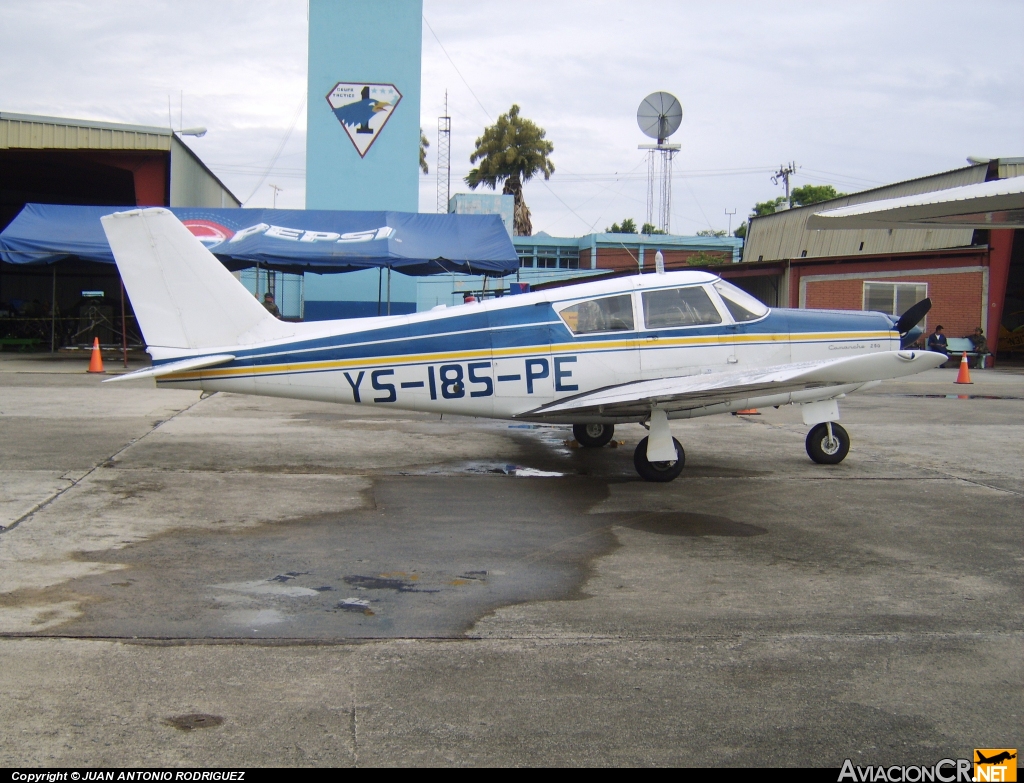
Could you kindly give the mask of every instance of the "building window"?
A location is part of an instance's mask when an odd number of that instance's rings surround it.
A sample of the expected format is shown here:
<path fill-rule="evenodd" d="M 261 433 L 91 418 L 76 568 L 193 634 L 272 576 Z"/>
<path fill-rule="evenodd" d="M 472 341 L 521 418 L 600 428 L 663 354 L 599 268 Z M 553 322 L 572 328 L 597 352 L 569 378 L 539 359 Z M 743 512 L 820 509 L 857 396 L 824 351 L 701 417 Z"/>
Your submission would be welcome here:
<path fill-rule="evenodd" d="M 897 317 L 901 315 L 912 306 L 927 297 L 927 284 L 922 283 L 878 282 L 865 282 L 863 296 L 864 309 L 870 311 L 878 311 Z"/>
<path fill-rule="evenodd" d="M 536 247 L 527 249 L 519 249 L 520 268 L 555 269 L 579 269 L 579 252 L 577 247 Z"/>

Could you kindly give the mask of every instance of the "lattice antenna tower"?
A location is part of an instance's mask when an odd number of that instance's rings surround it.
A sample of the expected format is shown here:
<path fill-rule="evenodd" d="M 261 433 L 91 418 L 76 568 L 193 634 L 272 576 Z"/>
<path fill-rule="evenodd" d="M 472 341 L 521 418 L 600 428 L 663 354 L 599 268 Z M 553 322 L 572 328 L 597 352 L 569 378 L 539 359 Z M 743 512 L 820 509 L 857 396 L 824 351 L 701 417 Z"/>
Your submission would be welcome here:
<path fill-rule="evenodd" d="M 444 116 L 438 117 L 437 164 L 436 168 L 437 178 L 437 213 L 448 213 L 450 195 L 451 175 L 450 158 L 451 119 L 448 115 L 447 94 L 446 90 Z"/>
<path fill-rule="evenodd" d="M 646 135 L 657 140 L 656 144 L 639 145 L 639 149 L 647 151 L 648 159 L 647 204 L 647 222 L 667 233 L 671 233 L 672 167 L 674 155 L 681 149 L 680 145 L 668 143 L 668 138 L 679 128 L 683 114 L 681 104 L 674 96 L 666 92 L 656 92 L 646 97 L 641 103 L 637 112 L 638 125 Z"/>

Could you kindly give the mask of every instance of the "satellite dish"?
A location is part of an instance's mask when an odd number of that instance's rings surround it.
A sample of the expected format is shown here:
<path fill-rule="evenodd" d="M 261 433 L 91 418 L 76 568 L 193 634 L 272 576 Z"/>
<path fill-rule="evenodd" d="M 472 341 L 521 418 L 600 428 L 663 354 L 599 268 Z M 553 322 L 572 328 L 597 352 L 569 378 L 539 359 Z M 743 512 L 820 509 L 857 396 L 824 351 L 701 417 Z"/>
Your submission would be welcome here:
<path fill-rule="evenodd" d="M 679 128 L 683 114 L 682 106 L 674 96 L 666 92 L 655 92 L 645 98 L 641 103 L 637 112 L 637 120 L 640 128 L 645 135 L 658 140 L 660 144 Z"/>

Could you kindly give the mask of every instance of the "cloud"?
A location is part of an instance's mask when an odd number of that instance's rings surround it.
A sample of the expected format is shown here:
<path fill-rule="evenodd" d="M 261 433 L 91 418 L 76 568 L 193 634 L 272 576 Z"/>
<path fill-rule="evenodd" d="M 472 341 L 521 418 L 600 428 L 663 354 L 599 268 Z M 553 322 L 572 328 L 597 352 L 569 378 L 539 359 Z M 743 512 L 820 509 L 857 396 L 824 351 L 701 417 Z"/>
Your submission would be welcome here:
<path fill-rule="evenodd" d="M 421 125 L 433 143 L 446 88 L 453 122 L 452 159 L 453 190 L 460 191 L 475 137 L 513 102 L 546 130 L 555 147 L 556 172 L 549 183 L 531 182 L 525 190 L 537 230 L 576 235 L 627 217 L 646 218 L 646 182 L 635 111 L 643 96 L 657 90 L 671 91 L 684 105 L 684 122 L 673 140 L 683 145 L 675 163 L 673 229 L 683 233 L 726 225 L 725 209 L 738 209 L 733 228 L 754 203 L 778 194 L 768 177 L 772 168 L 792 159 L 802 166 L 796 183 L 827 182 L 847 191 L 958 167 L 969 154 L 1004 156 L 1024 154 L 1024 52 L 1017 42 L 1024 27 L 1024 5 L 1014 2 L 793 3 L 533 2 L 425 0 L 424 13 L 459 72 L 424 25 Z M 177 125 L 179 90 L 184 94 L 183 123 L 210 127 L 208 136 L 187 142 L 242 199 L 256 187 L 304 97 L 306 73 L 306 1 L 298 0 L 252 2 L 81 2 L 37 0 L 31 3 L 5 3 L 0 11 L 0 110 L 167 126 L 168 94 Z M 268 181 L 283 187 L 278 206 L 303 206 L 305 117 L 303 112 Z M 430 175 L 421 178 L 421 209 L 435 207 L 434 142 Z M 249 204 L 269 207 L 272 193 L 265 183 Z"/>

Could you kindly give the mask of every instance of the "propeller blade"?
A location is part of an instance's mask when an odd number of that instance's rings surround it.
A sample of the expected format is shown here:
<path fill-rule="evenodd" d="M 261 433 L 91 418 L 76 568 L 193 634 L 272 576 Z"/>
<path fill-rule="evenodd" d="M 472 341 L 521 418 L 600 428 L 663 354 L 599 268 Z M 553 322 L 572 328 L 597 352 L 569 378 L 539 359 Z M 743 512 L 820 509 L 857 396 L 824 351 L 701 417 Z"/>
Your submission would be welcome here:
<path fill-rule="evenodd" d="M 895 328 L 901 336 L 906 334 L 918 324 L 927 314 L 930 310 L 932 305 L 930 298 L 925 298 L 908 309 L 899 319 L 895 325 Z"/>

